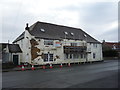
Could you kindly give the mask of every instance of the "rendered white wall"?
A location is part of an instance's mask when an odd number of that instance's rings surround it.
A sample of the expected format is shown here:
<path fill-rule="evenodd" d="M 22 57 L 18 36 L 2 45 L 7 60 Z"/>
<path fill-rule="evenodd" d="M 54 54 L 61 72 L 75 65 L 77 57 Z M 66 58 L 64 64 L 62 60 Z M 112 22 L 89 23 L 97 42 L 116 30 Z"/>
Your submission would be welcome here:
<path fill-rule="evenodd" d="M 82 58 L 81 60 L 81 58 L 72 60 L 70 59 L 64 59 L 63 46 L 66 45 L 71 45 L 69 44 L 73 42 L 78 43 L 79 46 L 87 45 L 87 51 L 91 51 L 91 54 L 87 54 L 89 55 L 87 57 L 88 61 L 93 61 L 102 60 L 102 44 L 97 44 L 97 47 L 94 47 L 92 42 L 91 44 L 89 43 L 86 44 L 86 41 L 74 40 L 70 40 L 64 39 L 61 41 L 62 45 L 61 47 L 57 48 L 56 49 L 55 45 L 49 45 L 49 47 L 45 47 L 44 43 L 44 39 L 36 39 L 33 35 L 32 37 L 26 29 L 25 32 L 25 36 L 23 40 L 21 42 L 21 40 L 16 43 L 19 44 L 23 52 L 21 56 L 23 58 L 19 61 L 23 62 L 27 62 L 31 64 L 31 61 L 32 63 L 37 64 L 38 64 L 55 63 L 53 64 L 62 63 L 66 63 L 81 62 L 86 62 L 86 58 Z M 54 54 L 54 58 L 57 54 L 60 58 L 61 59 L 56 59 L 56 61 L 50 62 L 44 62 L 44 60 L 40 57 L 42 56 L 39 56 L 32 62 L 31 59 L 31 47 L 30 40 L 33 38 L 40 44 L 35 46 L 40 49 L 40 53 L 37 54 L 41 55 L 43 53 L 47 53 L 49 52 Z M 96 58 L 94 60 L 93 56 L 93 52 L 94 53 L 96 54 Z M 60 40 L 54 40 L 54 43 L 58 41 Z M 29 38 L 26 38 L 27 37 Z"/>

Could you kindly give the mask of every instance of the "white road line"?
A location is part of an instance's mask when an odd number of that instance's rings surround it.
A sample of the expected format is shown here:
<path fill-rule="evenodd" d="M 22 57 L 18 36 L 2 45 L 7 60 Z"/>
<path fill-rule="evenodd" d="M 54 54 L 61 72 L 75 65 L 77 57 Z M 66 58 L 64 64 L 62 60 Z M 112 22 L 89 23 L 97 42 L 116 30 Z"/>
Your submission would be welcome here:
<path fill-rule="evenodd" d="M 65 70 L 58 70 L 46 71 L 46 73 L 53 72 L 63 72 L 72 71 L 74 69 L 69 69 Z"/>

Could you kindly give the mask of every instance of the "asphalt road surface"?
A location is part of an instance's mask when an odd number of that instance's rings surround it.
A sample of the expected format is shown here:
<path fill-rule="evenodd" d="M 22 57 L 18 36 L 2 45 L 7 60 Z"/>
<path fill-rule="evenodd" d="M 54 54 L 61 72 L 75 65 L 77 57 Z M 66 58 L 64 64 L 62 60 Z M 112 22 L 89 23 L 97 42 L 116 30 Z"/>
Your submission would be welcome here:
<path fill-rule="evenodd" d="M 74 65 L 70 67 L 57 68 L 49 69 L 44 69 L 46 70 L 41 69 L 33 71 L 21 71 L 7 72 L 3 72 L 2 75 L 2 87 L 5 88 L 118 88 L 118 60 L 106 60 L 108 61 L 94 63 L 90 64 L 84 64 Z"/>

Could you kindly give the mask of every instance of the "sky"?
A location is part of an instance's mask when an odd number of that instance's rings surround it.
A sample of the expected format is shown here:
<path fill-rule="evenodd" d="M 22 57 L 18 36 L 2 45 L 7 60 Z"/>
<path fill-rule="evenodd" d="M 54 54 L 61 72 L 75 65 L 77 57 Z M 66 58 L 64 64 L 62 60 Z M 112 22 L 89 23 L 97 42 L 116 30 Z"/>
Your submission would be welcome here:
<path fill-rule="evenodd" d="M 93 37 L 101 42 L 104 40 L 110 42 L 117 42 L 118 40 L 118 1 L 120 0 L 0 0 L 0 6 L 3 8 L 0 8 L 1 15 L 0 16 L 0 35 L 1 37 L 0 42 L 5 43 L 9 41 L 9 42 L 13 42 L 25 29 L 26 23 L 30 23 L 28 24 L 31 25 L 38 21 L 51 23 L 61 25 L 79 28 L 83 29 L 84 31 Z"/>

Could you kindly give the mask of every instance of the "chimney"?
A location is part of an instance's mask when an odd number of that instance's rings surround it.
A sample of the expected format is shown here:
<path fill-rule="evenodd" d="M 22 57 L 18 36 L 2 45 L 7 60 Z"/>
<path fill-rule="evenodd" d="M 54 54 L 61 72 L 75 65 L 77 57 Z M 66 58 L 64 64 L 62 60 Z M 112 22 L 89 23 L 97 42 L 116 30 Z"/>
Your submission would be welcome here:
<path fill-rule="evenodd" d="M 26 23 L 26 25 L 25 30 L 29 30 L 28 23 Z"/>
<path fill-rule="evenodd" d="M 8 43 L 9 45 L 9 41 L 8 39 Z"/>

